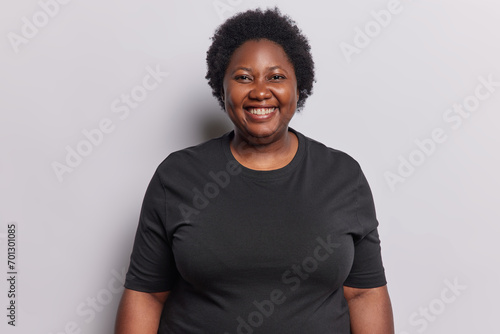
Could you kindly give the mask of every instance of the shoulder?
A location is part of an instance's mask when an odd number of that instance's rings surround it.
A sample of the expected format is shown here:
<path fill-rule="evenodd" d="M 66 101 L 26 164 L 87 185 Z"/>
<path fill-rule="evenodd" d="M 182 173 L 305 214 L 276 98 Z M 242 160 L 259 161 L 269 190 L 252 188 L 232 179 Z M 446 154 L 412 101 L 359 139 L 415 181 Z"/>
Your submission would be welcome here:
<path fill-rule="evenodd" d="M 295 131 L 298 137 L 304 141 L 307 159 L 318 167 L 323 166 L 330 169 L 332 168 L 336 169 L 337 168 L 352 171 L 356 173 L 360 171 L 360 166 L 356 159 L 347 153 L 341 150 L 330 147 L 321 142 L 304 135 L 302 133 Z"/>
<path fill-rule="evenodd" d="M 214 138 L 199 144 L 175 151 L 169 154 L 158 166 L 157 171 L 161 174 L 168 173 L 174 171 L 188 171 L 192 169 L 199 169 L 202 165 L 210 169 L 210 165 L 216 163 L 223 154 L 222 146 L 223 142 L 228 140 L 229 132 L 219 137 Z"/>

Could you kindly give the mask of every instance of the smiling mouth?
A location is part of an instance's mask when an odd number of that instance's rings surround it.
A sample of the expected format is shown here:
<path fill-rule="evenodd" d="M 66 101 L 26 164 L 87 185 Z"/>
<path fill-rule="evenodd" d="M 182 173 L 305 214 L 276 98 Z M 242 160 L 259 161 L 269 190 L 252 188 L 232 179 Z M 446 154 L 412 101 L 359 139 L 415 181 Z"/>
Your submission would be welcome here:
<path fill-rule="evenodd" d="M 271 107 L 273 108 L 246 108 L 247 111 L 252 114 L 257 115 L 266 115 L 270 114 L 276 110 L 277 108 L 275 107 Z"/>

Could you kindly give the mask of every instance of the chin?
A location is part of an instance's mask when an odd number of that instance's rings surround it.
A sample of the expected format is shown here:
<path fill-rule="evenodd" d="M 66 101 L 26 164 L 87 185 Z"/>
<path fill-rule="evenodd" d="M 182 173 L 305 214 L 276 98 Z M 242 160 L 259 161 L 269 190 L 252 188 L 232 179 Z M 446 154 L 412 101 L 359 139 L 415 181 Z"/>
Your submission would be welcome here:
<path fill-rule="evenodd" d="M 273 127 L 267 127 L 259 129 L 251 128 L 247 128 L 246 132 L 254 138 L 261 139 L 273 139 L 276 135 L 280 136 L 279 135 L 281 129 L 277 126 Z"/>

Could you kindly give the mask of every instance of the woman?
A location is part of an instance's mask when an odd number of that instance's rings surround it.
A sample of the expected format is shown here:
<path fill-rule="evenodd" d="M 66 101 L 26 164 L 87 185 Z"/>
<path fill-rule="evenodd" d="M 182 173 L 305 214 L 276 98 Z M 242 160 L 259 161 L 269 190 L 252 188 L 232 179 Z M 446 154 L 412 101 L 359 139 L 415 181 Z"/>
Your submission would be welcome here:
<path fill-rule="evenodd" d="M 207 55 L 209 86 L 234 125 L 234 131 L 200 145 L 172 153 L 158 167 L 146 192 L 125 287 L 117 318 L 116 333 L 219 333 L 292 333 L 323 334 L 327 333 L 386 334 L 394 332 L 391 307 L 381 257 L 375 212 L 369 187 L 357 162 L 344 153 L 329 148 L 287 127 L 297 108 L 301 108 L 312 91 L 314 67 L 308 42 L 292 20 L 275 9 L 247 11 L 227 20 L 216 32 Z"/>

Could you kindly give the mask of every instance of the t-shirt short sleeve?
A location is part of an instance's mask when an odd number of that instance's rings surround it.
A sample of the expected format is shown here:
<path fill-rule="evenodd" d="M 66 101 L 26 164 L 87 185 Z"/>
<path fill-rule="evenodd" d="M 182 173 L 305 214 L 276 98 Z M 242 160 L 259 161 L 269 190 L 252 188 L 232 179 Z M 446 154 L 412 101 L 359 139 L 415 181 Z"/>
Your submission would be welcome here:
<path fill-rule="evenodd" d="M 380 240 L 377 228 L 378 224 L 372 194 L 366 179 L 360 168 L 359 173 L 357 189 L 356 210 L 357 220 L 359 224 L 358 229 L 353 235 L 354 247 L 354 258 L 350 273 L 344 283 L 345 286 L 357 288 L 373 288 L 382 286 L 387 284 L 381 254 Z"/>
<path fill-rule="evenodd" d="M 147 189 L 143 202 L 128 271 L 126 275 L 125 287 L 133 290 L 145 292 L 156 292 L 167 291 L 171 289 L 176 280 L 177 272 L 171 246 L 168 240 L 165 227 L 166 215 L 166 200 L 165 191 L 159 174 L 157 170 L 153 176 Z"/>

